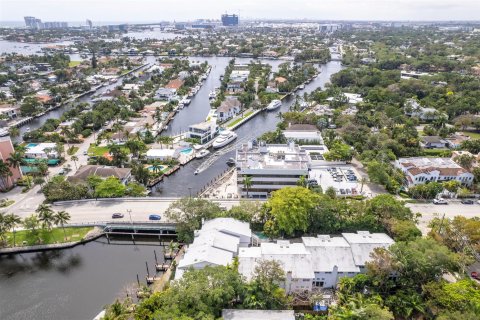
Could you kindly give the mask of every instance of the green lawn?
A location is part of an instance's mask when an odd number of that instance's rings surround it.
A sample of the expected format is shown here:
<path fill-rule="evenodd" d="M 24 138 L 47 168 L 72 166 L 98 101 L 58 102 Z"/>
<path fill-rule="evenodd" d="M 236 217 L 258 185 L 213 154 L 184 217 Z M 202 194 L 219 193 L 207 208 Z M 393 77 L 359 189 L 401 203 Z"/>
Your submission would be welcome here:
<path fill-rule="evenodd" d="M 69 67 L 73 67 L 77 66 L 81 64 L 81 61 L 70 61 L 69 63 Z"/>
<path fill-rule="evenodd" d="M 450 157 L 452 152 L 448 149 L 424 149 L 423 152 L 424 156 L 431 157 Z"/>
<path fill-rule="evenodd" d="M 480 139 L 480 133 L 468 131 L 463 131 L 462 133 L 467 136 L 468 136 L 473 139 Z"/>
<path fill-rule="evenodd" d="M 72 146 L 71 148 L 67 150 L 67 154 L 69 155 L 73 155 L 78 151 L 79 147 L 75 146 Z"/>
<path fill-rule="evenodd" d="M 226 126 L 231 127 L 235 125 L 252 114 L 253 112 L 254 111 L 250 111 L 246 113 L 240 118 L 238 118 L 233 121 Z"/>
<path fill-rule="evenodd" d="M 101 156 L 105 155 L 104 154 L 109 152 L 109 150 L 107 146 L 96 146 L 92 144 L 89 148 L 88 151 L 88 155 Z"/>
<path fill-rule="evenodd" d="M 25 245 L 30 246 L 30 245 L 47 244 L 60 243 L 67 242 L 78 241 L 84 238 L 87 233 L 94 229 L 91 227 L 86 227 L 82 228 L 65 228 L 66 237 L 64 241 L 64 233 L 62 228 L 54 228 L 50 231 L 42 229 L 38 230 L 36 235 L 28 230 L 22 230 L 16 232 L 16 239 L 15 241 L 17 246 Z M 13 235 L 10 231 L 6 235 L 7 241 L 9 246 L 13 246 Z"/>

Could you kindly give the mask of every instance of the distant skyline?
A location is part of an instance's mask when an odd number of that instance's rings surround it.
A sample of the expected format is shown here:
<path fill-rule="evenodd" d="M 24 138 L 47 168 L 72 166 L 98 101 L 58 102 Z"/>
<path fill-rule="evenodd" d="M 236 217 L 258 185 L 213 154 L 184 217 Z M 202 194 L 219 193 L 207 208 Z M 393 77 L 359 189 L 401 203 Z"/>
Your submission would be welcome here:
<path fill-rule="evenodd" d="M 127 22 L 175 20 L 179 21 L 192 20 L 201 18 L 210 19 L 219 19 L 224 12 L 240 14 L 240 18 L 253 19 L 304 19 L 327 20 L 419 20 L 424 21 L 431 20 L 480 20 L 480 0 L 324 0 L 178 0 L 174 1 L 158 0 L 0 0 L 0 21 L 22 21 L 24 16 L 34 16 L 46 21 L 83 21 L 87 19 L 94 21 L 119 21 Z"/>

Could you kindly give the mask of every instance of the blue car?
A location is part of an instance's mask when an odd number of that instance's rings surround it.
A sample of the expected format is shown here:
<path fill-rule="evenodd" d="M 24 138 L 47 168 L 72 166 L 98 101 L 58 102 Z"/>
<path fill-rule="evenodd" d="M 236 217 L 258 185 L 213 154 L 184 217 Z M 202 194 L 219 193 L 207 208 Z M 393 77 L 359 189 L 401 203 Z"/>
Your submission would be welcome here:
<path fill-rule="evenodd" d="M 149 220 L 161 220 L 161 216 L 160 215 L 152 214 L 150 215 L 149 216 Z"/>

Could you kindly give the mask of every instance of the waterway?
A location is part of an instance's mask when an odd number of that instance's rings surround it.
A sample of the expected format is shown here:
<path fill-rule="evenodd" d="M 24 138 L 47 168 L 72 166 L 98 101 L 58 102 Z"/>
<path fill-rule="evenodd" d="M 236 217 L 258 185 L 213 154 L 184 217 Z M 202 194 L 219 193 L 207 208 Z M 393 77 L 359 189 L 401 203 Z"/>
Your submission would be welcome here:
<path fill-rule="evenodd" d="M 79 320 L 92 319 L 102 310 L 104 306 L 113 302 L 117 298 L 126 298 L 126 292 L 133 292 L 137 282 L 136 277 L 138 273 L 141 282 L 145 283 L 146 269 L 145 262 L 148 262 L 150 273 L 155 270 L 154 261 L 154 249 L 159 259 L 162 254 L 162 246 L 150 244 L 139 245 L 125 244 L 106 244 L 106 240 L 102 238 L 96 241 L 67 250 L 21 254 L 12 257 L 0 256 L 0 319 L 5 320 Z"/>
<path fill-rule="evenodd" d="M 235 150 L 222 154 L 209 168 L 197 175 L 193 175 L 195 171 L 205 159 L 199 160 L 193 160 L 171 176 L 163 179 L 152 191 L 152 195 L 157 196 L 188 196 L 190 193 L 195 194 L 201 190 L 206 184 L 214 179 L 225 170 L 227 169 L 226 161 L 230 158 L 235 157 Z M 210 61 L 215 63 L 211 73 L 202 89 L 192 101 L 190 106 L 180 111 L 170 125 L 167 134 L 171 134 L 186 130 L 190 124 L 197 123 L 204 120 L 210 109 L 208 101 L 208 95 L 209 91 L 220 84 L 219 77 L 228 63 L 228 59 L 222 58 L 212 58 Z M 289 97 L 283 102 L 282 107 L 273 112 L 262 112 L 235 130 L 240 140 L 256 138 L 265 132 L 275 130 L 278 120 L 278 113 L 288 111 L 290 106 L 294 103 L 295 99 L 293 97 Z M 295 93 L 302 96 L 304 92 L 310 93 L 319 87 L 323 88 L 330 80 L 330 76 L 338 72 L 342 69 L 341 63 L 337 61 L 332 61 L 318 67 L 320 75 L 304 87 L 306 88 Z M 267 62 L 273 65 L 273 72 L 282 61 L 275 61 L 268 60 Z M 242 62 L 239 58 L 237 62 Z"/>

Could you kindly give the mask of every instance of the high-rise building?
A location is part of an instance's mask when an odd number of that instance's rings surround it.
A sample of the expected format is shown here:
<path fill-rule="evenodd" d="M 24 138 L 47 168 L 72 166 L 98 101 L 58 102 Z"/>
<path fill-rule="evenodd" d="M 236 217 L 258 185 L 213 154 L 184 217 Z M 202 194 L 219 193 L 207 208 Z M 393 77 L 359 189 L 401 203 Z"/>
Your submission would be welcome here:
<path fill-rule="evenodd" d="M 35 18 L 36 17 L 26 16 L 28 17 L 24 17 L 25 23 L 28 28 L 35 29 L 53 29 L 68 28 L 68 23 L 66 22 L 60 22 L 56 21 L 50 22 L 42 22 L 41 19 Z"/>
<path fill-rule="evenodd" d="M 86 23 L 90 30 L 91 28 L 92 30 L 93 25 L 92 21 L 88 19 L 87 18 Z"/>
<path fill-rule="evenodd" d="M 238 15 L 233 14 L 231 15 L 227 14 L 223 14 L 221 18 L 223 26 L 238 26 L 239 22 L 239 18 Z"/>
<path fill-rule="evenodd" d="M 0 137 L 0 158 L 3 162 L 7 162 L 7 160 L 11 155 L 14 151 L 13 145 L 9 135 L 4 136 Z M 15 167 L 10 167 L 11 175 L 0 181 L 0 190 L 6 190 L 12 187 L 12 185 L 22 178 L 22 174 L 19 167 L 13 168 Z"/>

